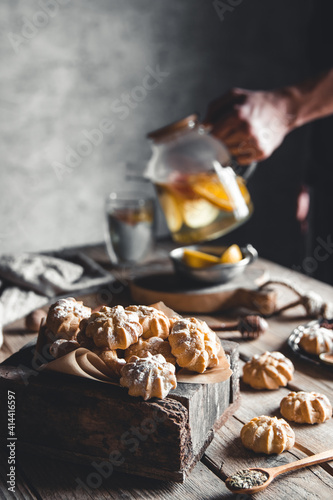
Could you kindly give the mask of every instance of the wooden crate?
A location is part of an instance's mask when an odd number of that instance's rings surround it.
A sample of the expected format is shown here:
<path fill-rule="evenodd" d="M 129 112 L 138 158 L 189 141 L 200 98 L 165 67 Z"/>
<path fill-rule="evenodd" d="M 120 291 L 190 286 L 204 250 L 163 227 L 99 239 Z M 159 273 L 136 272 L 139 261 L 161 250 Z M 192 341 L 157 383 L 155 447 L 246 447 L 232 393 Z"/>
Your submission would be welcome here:
<path fill-rule="evenodd" d="M 92 472 L 103 474 L 112 469 L 153 478 L 182 482 L 200 458 L 213 438 L 215 432 L 234 411 L 239 397 L 238 344 L 224 341 L 223 346 L 229 358 L 233 374 L 229 380 L 215 384 L 181 384 L 164 400 L 155 399 L 146 402 L 140 399 L 129 396 L 124 388 L 51 372 L 37 373 L 31 370 L 32 347 L 26 347 L 0 365 L 0 391 L 1 401 L 7 401 L 7 390 L 14 391 L 16 400 L 16 425 L 17 447 L 28 449 L 73 462 L 91 463 Z M 7 405 L 1 405 L 0 416 L 1 430 L 7 427 Z"/>

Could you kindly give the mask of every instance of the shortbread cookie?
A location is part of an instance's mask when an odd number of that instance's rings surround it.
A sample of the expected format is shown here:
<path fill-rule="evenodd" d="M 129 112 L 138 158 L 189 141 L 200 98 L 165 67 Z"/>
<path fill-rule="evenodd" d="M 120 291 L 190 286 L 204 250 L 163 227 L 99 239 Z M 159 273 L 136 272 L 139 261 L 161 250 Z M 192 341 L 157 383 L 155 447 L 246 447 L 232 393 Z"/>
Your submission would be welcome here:
<path fill-rule="evenodd" d="M 279 419 L 276 417 L 260 416 L 254 418 L 242 427 L 240 436 L 243 444 L 245 447 L 259 453 L 271 454 L 275 453 L 279 454 L 293 447 L 295 442 L 295 434 L 287 422 L 283 419 Z"/>
<path fill-rule="evenodd" d="M 170 331 L 171 333 L 171 330 L 175 323 L 181 319 L 183 318 L 180 316 L 171 316 L 173 317 L 169 317 Z"/>
<path fill-rule="evenodd" d="M 172 363 L 174 366 L 176 363 L 176 359 L 171 352 L 171 347 L 168 341 L 162 339 L 158 337 L 152 337 L 144 341 L 142 338 L 139 338 L 138 342 L 130 346 L 125 352 L 125 359 L 127 360 L 133 355 L 137 356 L 141 358 L 147 356 L 148 352 L 154 355 L 159 354 L 163 355 L 167 362 Z"/>
<path fill-rule="evenodd" d="M 143 305 L 133 305 L 126 307 L 126 310 L 134 312 L 139 316 L 140 325 L 141 324 L 143 329 L 142 338 L 147 339 L 153 337 L 159 337 L 165 340 L 169 335 L 170 323 L 168 318 L 163 312 L 152 307 L 147 306 Z"/>
<path fill-rule="evenodd" d="M 70 297 L 65 299 L 60 299 L 50 307 L 46 320 L 46 327 L 52 332 L 56 338 L 62 338 L 68 340 L 75 340 L 79 329 L 79 325 L 82 319 L 90 317 L 91 313 L 91 309 L 84 306 L 82 301 L 76 301 L 75 298 Z"/>
<path fill-rule="evenodd" d="M 140 358 L 136 356 L 132 356 L 121 370 L 120 384 L 125 387 L 128 387 L 128 393 L 133 396 L 142 396 L 145 401 L 154 397 L 164 399 L 172 389 L 176 388 L 177 384 L 175 373 L 175 366 L 167 362 L 163 356 L 159 354 L 152 356 L 149 352 L 145 358 Z"/>
<path fill-rule="evenodd" d="M 277 352 L 266 352 L 261 355 L 256 355 L 243 366 L 243 381 L 256 389 L 277 389 L 281 386 L 286 386 L 288 382 L 292 380 L 294 369 L 292 362 L 281 353 Z"/>
<path fill-rule="evenodd" d="M 320 327 L 319 325 L 315 325 L 315 326 L 304 329 L 303 333 L 300 340 L 299 345 L 307 352 L 311 354 L 320 354 L 324 352 L 328 352 L 333 351 L 333 331 L 326 328 Z"/>
<path fill-rule="evenodd" d="M 80 325 L 80 329 L 78 333 L 77 332 L 76 341 L 81 345 L 79 346 L 87 349 L 92 350 L 96 347 L 92 338 L 87 337 L 85 333 L 85 329 L 88 321 L 89 320 L 85 319 L 81 321 Z"/>
<path fill-rule="evenodd" d="M 105 348 L 96 348 L 92 350 L 96 354 L 101 358 L 111 371 L 113 376 L 116 378 L 120 378 L 121 370 L 126 363 L 125 359 L 119 358 L 116 350 L 112 350 Z"/>
<path fill-rule="evenodd" d="M 310 424 L 321 423 L 332 417 L 332 407 L 328 398 L 324 395 L 313 392 L 305 392 L 301 391 L 299 392 L 291 392 L 281 400 L 280 407 L 280 411 L 284 418 L 299 423 L 306 423 Z"/>
<path fill-rule="evenodd" d="M 93 339 L 94 343 L 97 347 L 107 348 L 112 350 L 117 349 L 125 349 L 137 341 L 142 334 L 143 330 L 139 320 L 139 315 L 135 312 L 126 310 L 120 305 L 111 308 L 104 305 L 99 312 L 94 312 L 83 326 L 86 337 Z"/>
<path fill-rule="evenodd" d="M 50 346 L 49 350 L 51 355 L 56 359 L 61 357 L 75 350 L 80 347 L 79 343 L 77 341 L 73 340 L 58 339 Z"/>
<path fill-rule="evenodd" d="M 210 329 L 206 323 L 195 318 L 181 319 L 175 322 L 172 328 L 168 339 L 171 346 L 172 354 L 176 357 L 177 363 L 180 366 L 196 372 L 203 373 L 208 367 L 212 367 L 218 365 L 218 354 L 221 348 L 221 345 L 215 333 Z"/>

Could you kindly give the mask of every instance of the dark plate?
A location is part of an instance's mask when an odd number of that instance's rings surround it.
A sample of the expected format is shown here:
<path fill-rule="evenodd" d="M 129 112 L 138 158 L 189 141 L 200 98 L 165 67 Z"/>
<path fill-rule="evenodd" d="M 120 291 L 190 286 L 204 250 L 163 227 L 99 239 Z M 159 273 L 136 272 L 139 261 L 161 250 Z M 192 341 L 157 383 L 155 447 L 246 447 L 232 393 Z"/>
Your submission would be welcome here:
<path fill-rule="evenodd" d="M 333 331 L 333 320 L 322 319 L 318 320 L 314 320 L 310 322 L 305 325 L 301 325 L 294 329 L 288 339 L 288 345 L 291 349 L 298 357 L 304 361 L 310 362 L 318 366 L 325 366 L 333 369 L 333 365 L 326 363 L 320 359 L 319 355 L 313 355 L 308 353 L 301 348 L 299 344 L 304 329 L 317 324 L 321 326 L 327 327 L 328 325 Z"/>

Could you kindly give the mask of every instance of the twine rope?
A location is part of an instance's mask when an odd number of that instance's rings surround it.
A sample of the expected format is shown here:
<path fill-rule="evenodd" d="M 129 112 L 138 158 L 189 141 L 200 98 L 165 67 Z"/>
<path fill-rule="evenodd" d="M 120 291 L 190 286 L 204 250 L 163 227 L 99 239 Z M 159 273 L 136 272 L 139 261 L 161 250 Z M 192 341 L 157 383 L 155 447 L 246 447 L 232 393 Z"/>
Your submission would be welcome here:
<path fill-rule="evenodd" d="M 295 293 L 298 297 L 298 299 L 287 304 L 276 310 L 272 315 L 276 315 L 286 310 L 301 305 L 304 307 L 307 315 L 315 318 L 322 317 L 329 319 L 333 318 L 333 304 L 329 302 L 325 302 L 320 295 L 312 291 L 305 292 L 302 288 L 287 279 L 270 279 L 261 286 L 260 290 L 270 285 L 281 285 L 286 287 Z"/>

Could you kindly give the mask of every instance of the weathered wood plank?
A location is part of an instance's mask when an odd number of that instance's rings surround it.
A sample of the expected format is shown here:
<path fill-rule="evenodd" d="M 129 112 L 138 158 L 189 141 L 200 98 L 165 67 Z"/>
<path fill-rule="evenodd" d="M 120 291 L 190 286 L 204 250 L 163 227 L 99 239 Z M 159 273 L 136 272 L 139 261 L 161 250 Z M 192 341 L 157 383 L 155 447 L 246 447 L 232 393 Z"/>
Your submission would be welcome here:
<path fill-rule="evenodd" d="M 4 335 L 4 343 L 0 351 L 0 363 L 16 352 L 29 342 L 35 338 L 36 338 L 37 334 L 32 334 L 24 333 L 23 329 L 20 334 L 14 330 L 11 332 L 6 331 Z"/>
<path fill-rule="evenodd" d="M 324 423 L 312 426 L 290 423 L 296 435 L 296 444 L 293 449 L 280 455 L 267 456 L 263 454 L 257 454 L 244 448 L 239 437 L 242 425 L 255 416 L 266 415 L 281 417 L 279 410 L 280 400 L 290 391 L 286 388 L 281 388 L 276 391 L 257 391 L 241 383 L 241 405 L 235 414 L 234 419 L 230 419 L 221 430 L 217 432 L 213 441 L 206 451 L 203 459 L 204 463 L 217 473 L 220 477 L 224 478 L 237 470 L 244 468 L 265 466 L 272 467 L 299 459 L 306 455 L 297 448 L 298 444 L 305 448 L 308 452 L 317 453 L 333 446 L 333 418 Z M 273 483 L 265 493 L 258 494 L 258 498 L 281 498 L 281 490 L 285 499 L 289 495 L 293 498 L 330 498 L 330 490 L 333 486 L 333 462 L 313 468 L 299 471 L 299 475 L 283 476 L 278 483 Z M 287 479 L 282 485 L 280 481 Z M 302 485 L 302 480 L 307 483 Z"/>
<path fill-rule="evenodd" d="M 122 474 L 104 469 L 104 479 L 93 465 L 79 466 L 48 458 L 42 458 L 32 454 L 23 453 L 20 460 L 20 467 L 35 486 L 40 498 L 44 500 L 85 500 L 92 499 L 97 500 L 125 498 L 129 500 L 134 499 L 141 499 L 150 500 L 158 498 L 162 500 L 178 500 L 191 499 L 195 500 L 225 498 L 231 497 L 223 482 L 201 463 L 196 465 L 185 484 L 177 484 L 164 481 L 162 476 L 157 480 Z"/>
<path fill-rule="evenodd" d="M 31 360 L 32 350 L 31 346 L 15 354 L 0 369 L 0 395 L 5 399 L 8 388 L 16 393 L 17 405 L 17 433 L 21 444 L 51 456 L 79 462 L 98 460 L 109 460 L 110 453 L 117 452 L 120 456 L 119 470 L 151 477 L 158 477 L 162 474 L 166 479 L 182 482 L 198 460 L 213 437 L 215 429 L 222 425 L 224 413 L 237 396 L 238 383 L 230 380 L 215 384 L 181 384 L 164 400 L 145 401 L 129 396 L 124 388 L 51 372 L 33 373 L 26 368 Z M 236 344 L 228 343 L 231 361 L 236 373 L 238 360 Z M 5 408 L 1 408 L 0 425 L 5 425 L 6 417 Z"/>
<path fill-rule="evenodd" d="M 0 498 L 8 500 L 39 500 L 30 487 L 26 480 L 25 476 L 20 469 L 18 464 L 16 461 L 15 468 L 15 491 L 9 491 L 7 482 L 8 478 L 7 476 L 9 469 L 8 461 L 8 456 L 6 453 L 6 444 L 3 442 L 1 442 L 0 465 Z"/>
<path fill-rule="evenodd" d="M 241 396 L 242 400 L 242 404 L 235 414 L 236 418 L 243 423 L 245 423 L 255 417 L 263 414 L 283 418 L 279 411 L 280 402 L 290 391 L 286 388 L 281 388 L 275 391 L 257 391 L 242 383 L 241 385 L 242 391 Z M 333 447 L 333 418 L 323 423 L 311 425 L 309 424 L 298 424 L 294 422 L 289 422 L 295 433 L 296 439 L 296 443 L 307 449 L 312 453 L 318 453 Z M 326 467 L 333 473 L 333 461 Z"/>
<path fill-rule="evenodd" d="M 239 435 L 243 422 L 238 421 L 238 416 L 242 410 L 240 409 L 236 414 L 236 418 L 229 419 L 225 425 L 216 435 L 213 441 L 207 449 L 203 458 L 203 462 L 213 470 L 219 476 L 224 479 L 238 470 L 245 469 L 251 467 L 274 467 L 305 457 L 303 453 L 295 448 L 280 455 L 271 455 L 257 454 L 244 448 L 241 442 Z M 315 466 L 310 469 L 304 469 L 283 475 L 278 478 L 263 492 L 256 494 L 256 499 L 274 500 L 283 498 L 302 499 L 308 498 L 319 499 L 331 498 L 333 485 L 333 477 L 329 474 L 320 466 Z"/>
<path fill-rule="evenodd" d="M 241 357 L 244 356 L 250 358 L 255 354 L 259 354 L 265 352 L 266 350 L 271 351 L 275 350 L 281 352 L 293 362 L 295 369 L 293 379 L 288 386 L 291 390 L 298 390 L 322 392 L 328 396 L 333 402 L 333 370 L 324 366 L 316 367 L 311 362 L 307 363 L 297 358 L 287 346 L 286 341 L 293 328 L 280 324 L 277 320 L 269 320 L 269 330 L 262 335 L 259 339 L 252 341 L 240 343 L 239 349 Z"/>
<path fill-rule="evenodd" d="M 167 483 L 115 473 L 97 490 L 87 492 L 83 489 L 78 493 L 73 486 L 73 482 L 80 472 L 83 479 L 91 472 L 91 468 L 85 468 L 45 458 L 36 458 L 30 453 L 21 471 L 25 478 L 30 478 L 31 485 L 38 486 L 35 492 L 36 496 L 28 493 L 16 498 L 70 499 L 85 498 L 103 499 L 110 498 L 198 498 L 232 498 L 231 494 L 226 491 L 224 483 L 200 464 L 196 466 L 184 485 Z M 250 412 L 257 408 L 260 415 L 266 412 L 278 412 L 279 401 L 289 389 L 281 389 L 276 392 L 278 403 L 273 392 L 257 391 L 253 393 L 243 387 L 243 402 L 235 417 L 230 419 L 218 433 L 208 449 L 204 459 L 214 471 L 224 477 L 226 471 L 229 475 L 237 468 L 248 467 L 250 461 L 259 465 L 261 459 L 265 464 L 272 460 L 291 460 L 303 456 L 301 452 L 295 448 L 279 457 L 260 457 L 243 448 L 238 437 L 241 424 L 253 416 Z M 240 340 L 240 351 L 244 356 L 268 350 L 279 350 L 292 359 L 296 368 L 294 379 L 289 387 L 298 390 L 315 390 L 326 394 L 331 398 L 332 384 L 331 372 L 323 371 L 295 359 L 284 343 L 295 326 L 308 322 L 303 315 L 303 308 L 298 308 L 280 317 L 269 319 L 270 330 L 257 340 L 246 342 Z M 333 489 L 331 478 L 324 469 L 326 465 L 318 466 L 288 474 L 278 479 L 262 494 L 258 494 L 256 498 L 274 499 L 287 498 L 331 498 Z M 298 442 L 305 443 L 310 451 L 321 451 L 322 442 L 326 441 L 327 448 L 332 447 L 331 432 L 332 421 L 316 426 L 294 426 Z M 300 275 L 272 263 L 260 259 L 260 266 L 268 269 L 272 276 L 286 277 L 304 285 L 307 290 L 311 289 L 319 293 L 327 300 L 332 300 L 332 287 Z M 24 345 L 30 337 L 13 332 L 5 335 L 5 346 L 0 355 L 3 359 Z M 125 304 L 128 299 L 118 295 L 112 305 L 119 301 Z M 288 293 L 283 291 L 281 295 L 281 301 L 286 301 Z M 96 298 L 92 298 L 92 303 L 96 305 Z M 160 266 L 165 266 L 162 258 Z M 4 495 L 4 488 L 0 494 Z M 161 270 L 157 267 L 156 272 Z"/>

